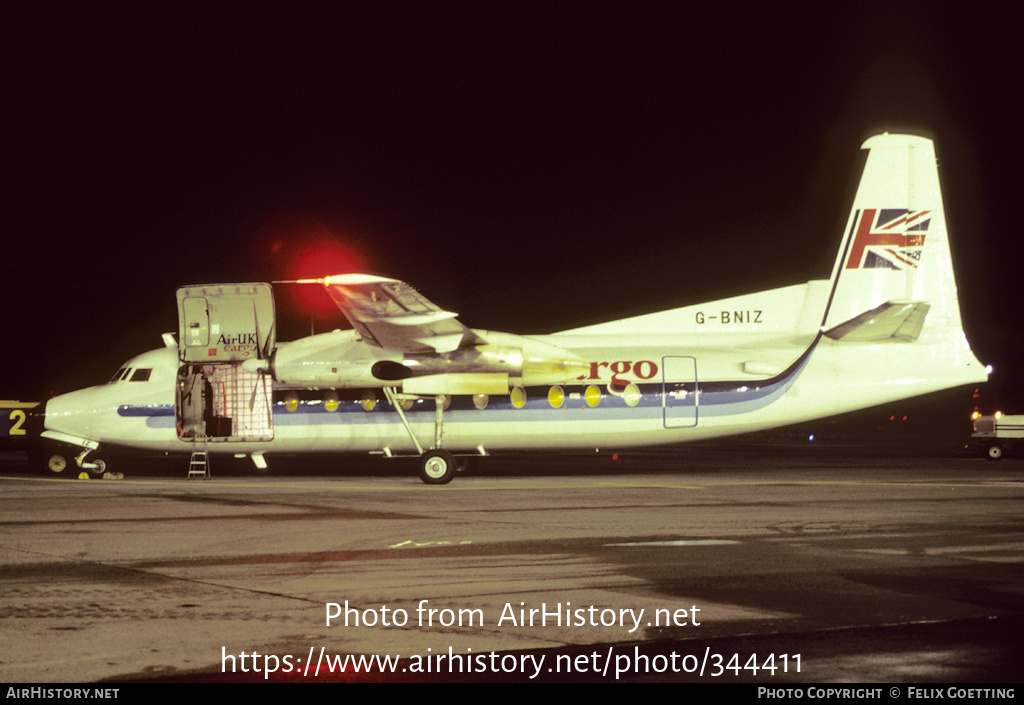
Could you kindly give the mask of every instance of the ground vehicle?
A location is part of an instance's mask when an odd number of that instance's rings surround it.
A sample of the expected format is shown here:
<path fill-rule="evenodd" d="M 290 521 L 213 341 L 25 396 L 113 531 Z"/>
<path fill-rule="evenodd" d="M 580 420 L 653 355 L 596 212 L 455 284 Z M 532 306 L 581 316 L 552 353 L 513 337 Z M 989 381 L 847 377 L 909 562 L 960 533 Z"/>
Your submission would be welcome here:
<path fill-rule="evenodd" d="M 0 400 L 0 448 L 11 449 L 21 448 L 26 442 L 30 440 L 28 431 L 29 419 L 35 409 L 40 405 L 36 402 L 27 402 L 8 400 Z"/>
<path fill-rule="evenodd" d="M 992 460 L 997 460 L 1002 458 L 1006 451 L 1024 437 L 1024 415 L 1006 415 L 999 412 L 990 416 L 980 415 L 974 418 L 972 438 L 978 439 L 983 446 L 987 457 Z"/>

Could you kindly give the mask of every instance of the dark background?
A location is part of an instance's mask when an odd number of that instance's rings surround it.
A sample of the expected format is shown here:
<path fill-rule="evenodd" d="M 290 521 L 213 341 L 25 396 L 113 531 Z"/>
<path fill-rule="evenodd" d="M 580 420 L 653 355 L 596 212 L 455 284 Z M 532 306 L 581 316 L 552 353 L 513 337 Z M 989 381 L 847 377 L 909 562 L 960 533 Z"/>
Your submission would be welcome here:
<path fill-rule="evenodd" d="M 689 3 L 621 2 L 125 3 L 8 3 L 0 10 L 2 66 L 3 371 L 0 398 L 33 400 L 106 380 L 128 356 L 160 345 L 159 333 L 177 330 L 174 289 L 182 284 L 272 280 L 356 270 L 404 279 L 475 327 L 536 334 L 828 276 L 846 219 L 865 138 L 880 131 L 907 131 L 935 138 L 967 335 L 979 359 L 996 369 L 979 402 L 982 411 L 1024 411 L 1021 364 L 1021 229 L 1014 213 L 1021 188 L 1021 12 L 950 3 L 769 4 L 710 10 Z M 324 295 L 310 300 L 279 286 L 276 301 L 284 340 L 345 325 Z"/>

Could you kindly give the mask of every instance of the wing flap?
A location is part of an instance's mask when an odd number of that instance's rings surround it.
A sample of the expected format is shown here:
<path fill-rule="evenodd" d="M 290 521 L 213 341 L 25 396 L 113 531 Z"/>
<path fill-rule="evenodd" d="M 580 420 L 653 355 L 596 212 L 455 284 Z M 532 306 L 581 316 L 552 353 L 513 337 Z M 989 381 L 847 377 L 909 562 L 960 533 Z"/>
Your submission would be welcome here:
<path fill-rule="evenodd" d="M 324 278 L 323 283 L 329 295 L 366 342 L 378 347 L 410 353 L 435 352 L 442 353 L 486 343 L 484 339 L 456 319 L 457 314 L 439 307 L 406 283 L 398 280 L 366 275 L 340 275 Z"/>

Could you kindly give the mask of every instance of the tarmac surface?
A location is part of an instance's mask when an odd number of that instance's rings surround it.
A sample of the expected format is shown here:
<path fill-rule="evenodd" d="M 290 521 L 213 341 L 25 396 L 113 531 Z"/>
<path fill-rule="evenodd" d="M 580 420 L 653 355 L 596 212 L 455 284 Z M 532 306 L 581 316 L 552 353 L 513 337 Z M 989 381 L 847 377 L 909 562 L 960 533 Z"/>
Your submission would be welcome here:
<path fill-rule="evenodd" d="M 278 475 L 229 474 L 213 462 L 213 480 L 185 481 L 187 458 L 173 474 L 123 463 L 124 480 L 57 480 L 27 473 L 14 455 L 0 457 L 0 682 L 178 681 L 594 681 L 966 683 L 1018 681 L 1024 644 L 1024 460 L 989 462 L 964 453 L 933 455 L 749 444 L 690 447 L 608 456 L 497 457 L 447 486 L 423 486 L 410 468 L 358 459 L 332 459 L 331 476 L 315 463 L 297 462 Z"/>

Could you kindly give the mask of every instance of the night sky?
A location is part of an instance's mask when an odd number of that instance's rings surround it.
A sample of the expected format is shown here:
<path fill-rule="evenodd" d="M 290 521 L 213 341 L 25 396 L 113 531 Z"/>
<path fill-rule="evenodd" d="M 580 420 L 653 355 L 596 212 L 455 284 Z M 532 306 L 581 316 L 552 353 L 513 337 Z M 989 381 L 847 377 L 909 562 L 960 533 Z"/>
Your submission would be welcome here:
<path fill-rule="evenodd" d="M 160 333 L 177 329 L 174 289 L 183 284 L 271 280 L 358 270 L 404 279 L 472 327 L 539 334 L 828 276 L 846 220 L 865 137 L 881 131 L 907 131 L 935 138 L 967 335 L 979 359 L 996 367 L 981 408 L 1024 412 L 1022 232 L 1015 215 L 1022 175 L 1022 11 L 979 10 L 965 3 L 766 4 L 711 11 L 680 2 L 140 3 L 8 3 L 0 10 L 2 69 L 3 371 L 0 398 L 32 400 L 107 380 L 125 358 L 160 345 Z M 346 324 L 326 299 L 306 301 L 291 288 L 276 290 L 284 340 Z"/>

